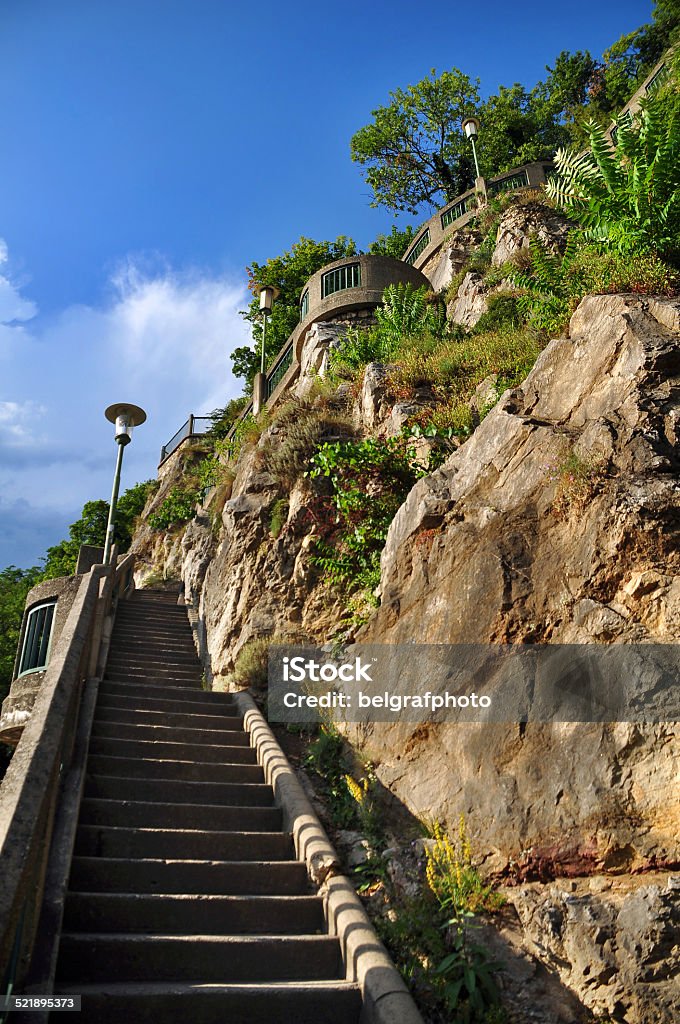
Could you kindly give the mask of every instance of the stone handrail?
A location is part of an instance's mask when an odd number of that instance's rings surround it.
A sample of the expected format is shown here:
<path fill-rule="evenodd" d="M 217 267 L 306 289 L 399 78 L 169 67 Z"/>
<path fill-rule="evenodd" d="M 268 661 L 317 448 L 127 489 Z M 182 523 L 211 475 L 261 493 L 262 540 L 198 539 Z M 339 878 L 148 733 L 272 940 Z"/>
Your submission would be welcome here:
<path fill-rule="evenodd" d="M 2 866 L 2 885 L 0 889 L 0 991 L 8 993 L 23 983 L 36 939 L 56 809 L 63 783 L 71 765 L 82 690 L 86 679 L 101 676 L 108 639 L 112 604 L 129 575 L 135 556 L 129 555 L 114 566 L 95 565 L 82 579 L 75 599 L 60 635 L 53 644 L 50 660 L 32 711 L 0 787 L 0 862 Z"/>

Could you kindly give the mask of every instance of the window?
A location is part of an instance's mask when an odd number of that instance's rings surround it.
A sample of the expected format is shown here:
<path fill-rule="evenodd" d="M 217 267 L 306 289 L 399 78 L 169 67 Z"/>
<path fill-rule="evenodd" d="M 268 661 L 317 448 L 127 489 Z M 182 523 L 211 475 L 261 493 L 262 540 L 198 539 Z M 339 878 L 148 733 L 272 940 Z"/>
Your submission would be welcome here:
<path fill-rule="evenodd" d="M 19 666 L 19 675 L 45 668 L 48 661 L 51 636 L 56 600 L 38 605 L 29 611 Z"/>
<path fill-rule="evenodd" d="M 413 265 L 417 259 L 427 247 L 430 242 L 430 232 L 428 227 L 420 237 L 411 251 L 405 256 L 405 261 L 411 265 Z"/>
<path fill-rule="evenodd" d="M 666 80 L 669 76 L 670 72 L 670 66 L 664 62 L 647 84 L 645 91 L 647 95 L 652 95 Z"/>
<path fill-rule="evenodd" d="M 306 289 L 300 300 L 300 321 L 303 321 L 307 315 L 309 310 L 309 291 L 310 290 Z"/>
<path fill-rule="evenodd" d="M 353 263 L 338 268 L 323 275 L 321 283 L 322 298 L 325 298 L 338 291 L 359 287 L 361 286 L 361 267 L 359 263 Z"/>

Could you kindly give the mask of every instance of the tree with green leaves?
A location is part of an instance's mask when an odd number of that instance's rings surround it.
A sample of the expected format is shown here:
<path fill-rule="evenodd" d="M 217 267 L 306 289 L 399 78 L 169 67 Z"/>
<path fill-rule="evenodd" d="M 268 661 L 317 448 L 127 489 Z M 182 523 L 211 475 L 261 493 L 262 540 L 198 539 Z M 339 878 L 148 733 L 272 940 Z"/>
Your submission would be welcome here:
<path fill-rule="evenodd" d="M 471 186 L 475 178 L 469 146 L 461 130 L 462 121 L 474 112 L 479 101 L 479 85 L 457 68 L 438 75 L 433 68 L 430 75 L 414 85 L 390 93 L 390 103 L 372 111 L 373 122 L 360 129 L 351 139 L 351 157 L 365 168 L 365 179 L 373 191 L 372 207 L 382 205 L 395 210 L 417 213 L 420 204 L 443 205 Z"/>
<path fill-rule="evenodd" d="M 234 375 L 245 379 L 247 392 L 251 393 L 253 380 L 260 367 L 260 358 L 262 335 L 262 316 L 259 310 L 259 287 L 266 285 L 276 286 L 280 291 L 267 322 L 265 360 L 268 365 L 275 357 L 299 322 L 300 316 L 299 305 L 303 286 L 313 274 L 327 264 L 347 256 L 355 255 L 357 251 L 354 241 L 346 236 L 339 236 L 334 242 L 324 241 L 318 242 L 304 236 L 280 256 L 270 258 L 263 264 L 253 263 L 246 268 L 249 280 L 249 287 L 255 296 L 242 315 L 251 324 L 253 341 L 252 346 L 241 346 L 232 352 L 232 368 Z"/>
<path fill-rule="evenodd" d="M 72 574 L 75 570 L 80 545 L 104 546 L 109 512 L 109 502 L 99 499 L 85 503 L 80 518 L 69 527 L 69 537 L 48 548 L 43 569 L 40 574 L 42 579 L 49 579 Z M 135 519 L 141 514 L 154 481 L 147 481 L 135 485 L 127 490 L 117 501 L 114 531 L 114 541 L 118 546 L 120 551 L 126 551 L 131 542 Z"/>
<path fill-rule="evenodd" d="M 12 565 L 0 571 L 0 702 L 6 695 L 13 676 L 13 670 L 26 598 L 29 590 L 40 580 L 40 570 L 36 567 L 21 569 Z"/>
<path fill-rule="evenodd" d="M 381 234 L 369 245 L 369 254 L 384 256 L 401 260 L 419 231 L 415 225 L 406 225 L 403 229 L 399 229 L 393 224 L 389 235 Z"/>

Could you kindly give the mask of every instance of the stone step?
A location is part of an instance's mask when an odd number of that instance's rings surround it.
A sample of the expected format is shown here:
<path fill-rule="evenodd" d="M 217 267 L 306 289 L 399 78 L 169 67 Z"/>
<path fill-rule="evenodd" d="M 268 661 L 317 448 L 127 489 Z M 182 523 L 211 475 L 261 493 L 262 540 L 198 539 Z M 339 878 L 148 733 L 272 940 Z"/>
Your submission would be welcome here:
<path fill-rule="evenodd" d="M 308 883 L 305 863 L 298 861 L 250 861 L 144 859 L 97 857 L 77 855 L 73 857 L 70 884 L 72 891 L 144 893 L 242 895 L 299 895 L 308 893 Z"/>
<path fill-rule="evenodd" d="M 114 978 L 118 981 L 148 980 L 163 981 L 249 982 L 329 979 L 344 976 L 338 939 L 330 936 L 258 936 L 148 935 L 104 933 L 76 933 L 62 932 L 60 944 L 57 971 L 62 982 L 84 980 L 90 983 Z"/>
<path fill-rule="evenodd" d="M 188 743 L 145 740 L 117 739 L 92 736 L 90 743 L 90 753 L 115 756 L 194 761 L 198 763 L 231 764 L 256 764 L 256 753 L 254 748 L 224 745 L 192 744 Z"/>
<path fill-rule="evenodd" d="M 196 649 L 193 638 L 193 634 L 187 623 L 186 628 L 172 623 L 154 622 L 142 623 L 136 619 L 130 622 L 120 621 L 115 624 L 112 631 L 112 640 L 116 641 L 115 647 L 128 645 L 139 646 L 155 639 L 166 642 L 169 647 L 180 646 L 191 648 L 196 654 Z"/>
<path fill-rule="evenodd" d="M 151 688 L 146 688 L 142 694 L 139 687 L 126 687 L 125 694 L 112 691 L 114 686 L 119 687 L 125 684 L 109 684 L 104 680 L 101 685 L 97 705 L 97 712 L 101 709 L 126 709 L 130 711 L 145 711 L 157 713 L 175 713 L 182 716 L 187 715 L 207 716 L 211 718 L 240 723 L 241 717 L 238 709 L 234 703 L 218 703 L 204 699 L 205 691 L 198 692 L 194 691 L 195 701 L 187 700 L 183 694 L 164 696 L 151 695 Z M 163 688 L 161 692 L 167 695 L 167 690 Z M 134 690 L 134 695 L 128 695 Z"/>
<path fill-rule="evenodd" d="M 80 982 L 77 989 L 82 995 L 83 1011 L 70 1013 L 60 1010 L 60 1023 L 67 1024 L 69 1016 L 75 1024 L 120 1024 L 127 1021 L 136 1024 L 217 1024 L 353 1024 L 357 1024 L 361 1010 L 361 996 L 357 984 L 333 979 L 332 981 L 282 982 L 256 985 L 169 983 L 120 983 L 109 981 L 96 985 Z M 70 994 L 74 990 L 72 985 L 56 985 L 55 994 Z"/>
<path fill-rule="evenodd" d="M 244 896 L 135 894 L 119 893 L 69 893 L 65 904 L 64 930 L 68 932 L 142 933 L 218 935 L 283 934 L 310 935 L 325 931 L 322 899 L 317 896 Z"/>
<path fill-rule="evenodd" d="M 201 673 L 194 669 L 187 669 L 166 664 L 159 664 L 156 668 L 140 669 L 133 666 L 125 668 L 116 666 L 106 669 L 106 678 L 112 681 L 118 681 L 130 684 L 136 683 L 141 687 L 148 685 L 181 686 L 201 690 Z"/>
<path fill-rule="evenodd" d="M 131 860 L 135 859 L 148 860 L 160 859 L 196 861 L 218 859 L 222 861 L 292 861 L 295 855 L 291 835 L 282 832 L 248 831 L 227 832 L 182 830 L 174 828 L 132 828 L 82 824 L 78 827 L 75 847 L 77 855 Z"/>
<path fill-rule="evenodd" d="M 130 722 L 102 721 L 98 715 L 93 723 L 92 736 L 146 740 L 175 741 L 179 738 L 186 743 L 211 744 L 225 744 L 231 746 L 250 746 L 249 736 L 241 729 L 179 728 L 174 726 L 161 724 L 149 724 L 142 722 Z"/>
<path fill-rule="evenodd" d="M 255 764 L 216 764 L 148 757 L 144 758 L 94 754 L 91 747 L 88 762 L 88 771 L 94 774 L 148 780 L 180 780 L 185 782 L 238 784 L 243 783 L 261 783 L 265 780 L 262 766 Z"/>
<path fill-rule="evenodd" d="M 214 805 L 195 805 L 183 803 L 168 803 L 105 799 L 85 797 L 81 803 L 80 824 L 119 826 L 123 827 L 188 829 L 210 831 L 273 831 L 281 828 L 282 815 L 279 807 L 253 807 Z"/>
<path fill-rule="evenodd" d="M 109 657 L 107 663 L 107 668 L 123 668 L 134 667 L 140 669 L 150 668 L 154 669 L 171 663 L 173 667 L 179 667 L 202 670 L 199 662 L 196 657 L 189 652 L 174 651 L 171 659 L 166 659 L 165 653 L 160 661 L 157 652 L 141 651 L 121 651 Z"/>
<path fill-rule="evenodd" d="M 112 636 L 117 637 L 123 636 L 138 637 L 142 638 L 146 635 L 160 635 L 183 642 L 189 641 L 193 642 L 193 632 L 186 618 L 181 621 L 168 621 L 164 618 L 140 617 L 136 616 L 128 619 L 117 619 L 112 630 Z"/>
<path fill-rule="evenodd" d="M 171 700 L 189 700 L 195 703 L 199 701 L 203 704 L 228 708 L 234 706 L 234 694 L 215 691 L 201 690 L 199 694 L 194 687 L 185 687 L 186 694 L 174 689 Z M 112 695 L 136 697 L 141 689 L 135 684 L 103 680 L 99 688 L 99 695 Z M 150 698 L 167 699 L 165 687 L 154 687 L 148 684 L 144 689 L 143 697 Z"/>
<path fill-rule="evenodd" d="M 200 714 L 165 711 L 161 709 L 137 709 L 131 701 L 132 706 L 113 703 L 109 697 L 105 702 L 100 701 L 96 710 L 96 721 L 132 724 L 158 725 L 166 727 L 176 727 L 181 730 L 202 728 L 225 732 L 236 732 L 243 729 L 241 719 L 232 715 Z"/>
<path fill-rule="evenodd" d="M 92 775 L 88 775 L 85 787 L 85 796 L 111 799 L 200 804 L 221 804 L 235 806 L 273 806 L 274 800 L 271 787 L 264 784 L 242 784 L 209 782 L 188 782 L 176 780 L 161 780 Z"/>

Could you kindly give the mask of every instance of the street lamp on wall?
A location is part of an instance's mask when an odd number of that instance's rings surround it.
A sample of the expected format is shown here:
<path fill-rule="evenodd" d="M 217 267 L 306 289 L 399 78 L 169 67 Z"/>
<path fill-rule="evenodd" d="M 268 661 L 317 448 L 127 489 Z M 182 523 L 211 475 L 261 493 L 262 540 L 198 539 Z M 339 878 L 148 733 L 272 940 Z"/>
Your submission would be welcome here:
<path fill-rule="evenodd" d="M 261 350 L 261 366 L 260 373 L 265 374 L 265 362 L 266 356 L 265 349 L 267 320 L 272 311 L 274 301 L 280 295 L 280 290 L 274 286 L 267 285 L 261 287 L 259 291 L 260 300 L 259 307 L 263 317 L 262 339 Z"/>
<path fill-rule="evenodd" d="M 118 445 L 118 450 L 107 526 L 104 555 L 103 560 L 105 565 L 109 563 L 113 541 L 116 508 L 118 497 L 124 447 L 131 442 L 133 428 L 144 423 L 147 417 L 143 409 L 135 405 L 124 403 L 117 403 L 108 407 L 105 411 L 105 417 L 115 425 L 115 440 Z"/>
<path fill-rule="evenodd" d="M 470 117 L 463 121 L 462 126 L 464 133 L 471 143 L 476 171 L 476 176 L 478 179 L 481 177 L 478 163 L 476 148 L 475 144 L 479 135 L 479 122 L 475 117 Z"/>

